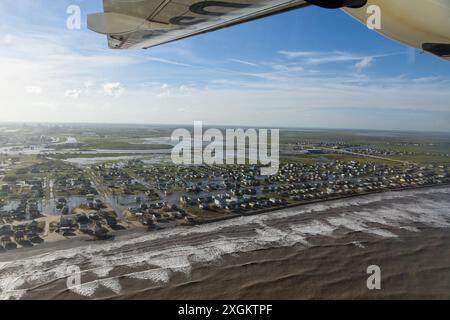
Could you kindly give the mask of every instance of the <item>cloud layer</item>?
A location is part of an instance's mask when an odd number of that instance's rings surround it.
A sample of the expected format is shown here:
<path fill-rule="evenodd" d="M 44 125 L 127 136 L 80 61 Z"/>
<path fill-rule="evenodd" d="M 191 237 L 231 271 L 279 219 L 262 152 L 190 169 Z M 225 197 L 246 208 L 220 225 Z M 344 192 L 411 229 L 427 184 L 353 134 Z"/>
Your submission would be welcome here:
<path fill-rule="evenodd" d="M 15 19 L 16 27 L 7 26 L 0 48 L 0 109 L 3 121 L 111 122 L 144 123 L 190 123 L 195 120 L 216 124 L 362 128 L 389 129 L 450 130 L 450 81 L 447 74 L 426 73 L 420 76 L 404 73 L 381 72 L 399 52 L 347 52 L 335 50 L 302 50 L 274 49 L 263 57 L 255 51 L 254 56 L 230 54 L 220 59 L 201 46 L 192 47 L 183 42 L 148 51 L 120 51 L 106 50 L 104 40 L 86 30 L 72 32 L 58 28 L 37 28 L 25 32 Z M 49 20 L 54 19 L 52 10 L 44 12 Z"/>

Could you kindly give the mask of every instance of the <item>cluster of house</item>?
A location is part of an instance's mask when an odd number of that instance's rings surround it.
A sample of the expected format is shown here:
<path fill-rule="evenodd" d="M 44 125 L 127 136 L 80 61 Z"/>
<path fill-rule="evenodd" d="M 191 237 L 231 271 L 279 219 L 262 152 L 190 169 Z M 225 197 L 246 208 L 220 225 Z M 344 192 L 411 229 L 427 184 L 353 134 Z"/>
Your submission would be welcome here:
<path fill-rule="evenodd" d="M 202 180 L 209 179 L 212 175 L 208 172 L 209 167 L 207 166 L 192 167 L 184 166 L 167 166 L 164 165 L 160 166 L 153 166 L 140 169 L 135 169 L 135 173 L 145 181 L 145 182 L 150 183 L 157 189 L 161 191 L 169 191 L 173 189 L 183 189 L 191 186 L 191 181 Z"/>
<path fill-rule="evenodd" d="M 0 215 L 4 218 L 20 221 L 25 220 L 29 220 L 37 218 L 41 216 L 40 205 L 40 201 L 43 195 L 43 188 L 42 181 L 38 179 L 31 179 L 33 180 L 19 181 L 20 182 L 12 181 L 8 182 L 0 186 L 0 198 L 2 199 L 2 203 L 0 206 Z"/>
<path fill-rule="evenodd" d="M 167 195 L 174 193 L 180 194 L 178 205 L 183 208 L 196 207 L 205 210 L 215 208 L 237 212 L 281 206 L 299 201 L 306 201 L 394 189 L 445 183 L 450 182 L 449 168 L 445 166 L 429 165 L 420 167 L 415 165 L 403 166 L 389 166 L 384 164 L 366 163 L 361 163 L 357 161 L 333 161 L 313 164 L 295 163 L 286 163 L 281 165 L 277 175 L 269 176 L 260 176 L 258 165 L 214 166 L 179 166 L 171 168 L 156 167 L 147 169 L 144 174 L 148 181 L 157 181 L 157 185 L 163 184 Z"/>
<path fill-rule="evenodd" d="M 95 199 L 95 195 L 93 194 L 87 194 L 86 197 L 86 202 L 80 204 L 80 207 L 86 209 L 95 210 L 99 210 L 107 208 L 107 205 L 100 199 Z M 71 214 L 70 208 L 68 204 L 68 200 L 64 197 L 59 197 L 56 201 L 56 209 L 58 209 L 60 214 L 65 215 Z M 75 209 L 77 208 L 72 208 Z"/>
<path fill-rule="evenodd" d="M 57 232 L 64 236 L 74 236 L 76 231 L 80 231 L 82 233 L 95 236 L 100 238 L 106 235 L 109 231 L 109 229 L 115 229 L 118 225 L 118 221 L 114 213 L 103 211 L 86 214 L 82 214 L 61 216 L 59 222 L 52 222 L 49 229 L 52 232 Z"/>
<path fill-rule="evenodd" d="M 363 145 L 351 144 L 344 142 L 320 142 L 302 141 L 293 147 L 294 150 L 321 150 L 326 147 L 327 151 L 323 151 L 322 153 L 329 153 L 329 149 L 341 150 L 353 152 L 367 155 L 388 157 L 391 156 L 402 156 L 406 155 L 411 156 L 418 155 L 419 153 L 407 149 L 411 146 L 418 147 L 427 147 L 432 146 L 435 144 L 405 143 L 395 143 L 396 148 L 386 149 L 379 146 L 373 145 Z M 445 156 L 450 157 L 450 153 L 434 152 L 427 152 L 424 154 L 430 155 Z"/>
<path fill-rule="evenodd" d="M 187 223 L 192 223 L 193 219 L 186 211 L 174 205 L 170 205 L 166 203 L 161 207 L 162 202 L 157 205 L 152 205 L 142 204 L 138 207 L 130 208 L 129 207 L 125 214 L 128 219 L 138 221 L 143 224 L 151 228 L 161 223 L 175 222 L 180 221 Z"/>
<path fill-rule="evenodd" d="M 84 174 L 80 174 L 76 177 L 65 175 L 58 175 L 54 180 L 53 185 L 54 191 L 58 194 L 83 195 L 93 194 L 97 194 L 97 191 L 88 178 Z"/>
<path fill-rule="evenodd" d="M 14 201 L 18 204 L 13 206 L 7 210 L 5 210 L 4 205 L 0 205 L 0 216 L 3 218 L 9 219 L 17 221 L 29 220 L 38 218 L 42 216 L 39 207 L 39 200 L 35 198 L 29 198 L 23 197 L 18 201 Z"/>
<path fill-rule="evenodd" d="M 274 183 L 283 183 L 313 181 L 353 181 L 356 179 L 366 177 L 376 177 L 395 180 L 397 176 L 405 178 L 417 178 L 418 182 L 427 180 L 427 177 L 445 178 L 449 172 L 449 168 L 444 166 L 429 165 L 420 167 L 415 165 L 403 166 L 390 166 L 383 164 L 374 164 L 362 163 L 355 161 L 334 161 L 327 163 L 318 163 L 313 165 L 309 165 L 298 163 L 291 163 L 282 165 L 277 175 L 268 177 L 269 182 Z"/>
<path fill-rule="evenodd" d="M 232 193 L 226 193 L 220 194 L 194 198 L 184 195 L 180 197 L 180 203 L 183 207 L 196 206 L 200 209 L 206 210 L 215 208 L 238 212 L 249 210 L 260 209 L 286 205 L 287 201 L 283 199 L 261 195 L 260 196 L 245 194 L 238 196 Z"/>
<path fill-rule="evenodd" d="M 134 194 L 138 191 L 144 191 L 145 187 L 129 175 L 124 169 L 124 165 L 121 163 L 116 163 L 114 164 L 103 164 L 93 167 L 95 171 L 97 176 L 101 179 L 106 187 L 114 189 L 119 190 L 119 193 L 129 195 Z"/>
<path fill-rule="evenodd" d="M 33 180 L 17 181 L 10 181 L 5 183 L 0 186 L 0 196 L 5 197 L 16 197 L 19 195 L 23 195 L 29 197 L 34 197 L 38 198 L 43 196 L 43 185 L 41 179 L 31 179 Z"/>
<path fill-rule="evenodd" d="M 337 161 L 325 164 L 306 165 L 302 164 L 286 164 L 281 167 L 278 175 L 269 178 L 270 183 L 278 185 L 269 187 L 270 191 L 279 193 L 282 197 L 289 197 L 292 201 L 310 200 L 333 197 L 334 196 L 358 194 L 385 190 L 449 183 L 450 179 L 449 168 L 444 166 L 429 165 L 420 167 L 414 165 L 406 166 L 390 167 L 386 165 L 374 164 L 364 164 L 353 161 L 347 162 Z"/>
<path fill-rule="evenodd" d="M 8 249 L 9 250 L 17 248 L 18 244 L 22 246 L 32 246 L 36 244 L 42 243 L 44 241 L 39 235 L 44 231 L 41 225 L 36 221 L 34 220 L 29 223 L 16 225 L 4 225 L 0 226 L 0 251 L 4 249 Z"/>

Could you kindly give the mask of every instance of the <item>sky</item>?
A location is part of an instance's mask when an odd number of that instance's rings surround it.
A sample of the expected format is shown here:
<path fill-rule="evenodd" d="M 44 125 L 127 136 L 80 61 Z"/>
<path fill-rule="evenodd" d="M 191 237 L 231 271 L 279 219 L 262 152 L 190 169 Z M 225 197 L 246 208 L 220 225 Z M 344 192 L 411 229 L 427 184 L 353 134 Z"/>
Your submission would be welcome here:
<path fill-rule="evenodd" d="M 86 14 L 102 11 L 102 0 L 1 0 L 0 7 L 0 122 L 72 122 L 175 124 L 191 124 L 197 119 L 208 125 L 326 128 L 439 131 L 450 131 L 450 62 L 420 52 L 388 39 L 369 29 L 340 10 L 328 10 L 312 7 L 281 14 L 145 50 L 108 50 L 106 37 L 89 31 L 86 26 Z M 66 29 L 67 7 L 74 4 L 80 6 L 83 19 L 80 31 Z"/>

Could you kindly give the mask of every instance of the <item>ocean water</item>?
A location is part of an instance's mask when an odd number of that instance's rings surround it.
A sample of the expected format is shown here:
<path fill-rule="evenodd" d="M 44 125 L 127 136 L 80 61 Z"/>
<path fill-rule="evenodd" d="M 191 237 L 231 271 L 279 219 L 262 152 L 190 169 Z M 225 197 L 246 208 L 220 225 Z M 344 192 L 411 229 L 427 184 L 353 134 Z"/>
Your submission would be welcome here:
<path fill-rule="evenodd" d="M 89 299 L 94 298 L 197 299 L 243 299 L 402 298 L 450 298 L 450 187 L 435 187 L 424 189 L 370 195 L 309 205 L 268 213 L 191 227 L 182 227 L 150 233 L 120 236 L 114 241 L 89 243 L 76 241 L 37 250 L 11 252 L 0 254 L 0 299 Z M 373 263 L 381 267 L 382 290 L 371 291 L 366 288 L 367 267 Z M 66 280 L 72 276 L 73 265 L 80 268 L 80 284 L 69 288 Z"/>

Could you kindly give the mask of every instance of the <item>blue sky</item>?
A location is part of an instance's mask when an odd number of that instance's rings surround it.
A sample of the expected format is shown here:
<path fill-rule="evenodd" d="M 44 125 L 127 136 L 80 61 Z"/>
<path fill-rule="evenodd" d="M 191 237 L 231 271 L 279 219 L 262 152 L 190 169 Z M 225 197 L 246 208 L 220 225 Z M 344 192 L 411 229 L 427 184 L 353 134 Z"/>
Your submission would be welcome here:
<path fill-rule="evenodd" d="M 0 4 L 0 25 L 3 31 L 0 37 L 0 66 L 3 71 L 0 77 L 0 109 L 3 121 L 72 122 L 191 123 L 195 120 L 201 120 L 208 124 L 229 125 L 319 127 L 450 131 L 450 63 L 406 47 L 369 30 L 342 11 L 307 8 L 286 13 L 146 50 L 118 51 L 107 49 L 106 37 L 90 32 L 85 25 L 85 14 L 102 11 L 102 0 L 57 1 L 41 0 L 3 0 Z M 66 29 L 66 8 L 72 4 L 80 5 L 83 16 L 83 28 L 75 31 Z"/>

